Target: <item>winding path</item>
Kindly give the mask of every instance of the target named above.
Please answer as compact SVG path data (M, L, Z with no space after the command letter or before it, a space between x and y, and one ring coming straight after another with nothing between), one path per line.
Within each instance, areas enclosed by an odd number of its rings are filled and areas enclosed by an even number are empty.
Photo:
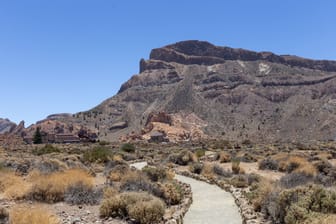
M242 219L238 210L238 208L234 201L234 199L231 194L223 190L217 186L213 185L187 177L179 175L176 175L176 179L180 181L191 185L193 196L193 202L190 207L184 218L184 224L242 224Z
M176 179L182 182L189 184L191 187L193 195L193 202L190 207L188 211L185 215L183 223L186 224L242 224L242 219L239 213L238 208L234 201L234 199L231 194L223 190L217 186L213 185L187 177L179 175L176 175ZM138 163L130 165L138 169L141 169L148 164L145 162Z

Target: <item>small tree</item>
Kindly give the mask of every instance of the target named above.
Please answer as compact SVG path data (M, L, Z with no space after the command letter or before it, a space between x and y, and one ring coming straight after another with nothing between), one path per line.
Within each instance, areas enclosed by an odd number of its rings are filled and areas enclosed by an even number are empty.
M37 127L33 137L33 143L36 144L41 144L42 142L42 136L40 131L40 127Z

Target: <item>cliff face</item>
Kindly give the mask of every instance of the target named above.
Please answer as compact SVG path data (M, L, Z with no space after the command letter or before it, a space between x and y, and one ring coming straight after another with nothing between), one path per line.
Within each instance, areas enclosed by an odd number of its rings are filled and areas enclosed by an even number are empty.
M0 134L2 134L9 133L13 131L17 125L13 122L9 121L11 120L5 119L0 118Z
M225 139L238 140L249 139L253 141L302 141L335 139L336 132L336 61L312 60L289 55L281 56L268 52L256 52L240 49L234 49L226 47L218 47L206 42L196 41L184 41L153 50L150 54L150 60L140 60L140 74L134 76L121 87L119 93L91 110L79 113L71 117L61 118L61 120L88 126L99 131L100 137L112 140L131 133L137 135L145 135L152 130L162 130L175 138L220 137Z

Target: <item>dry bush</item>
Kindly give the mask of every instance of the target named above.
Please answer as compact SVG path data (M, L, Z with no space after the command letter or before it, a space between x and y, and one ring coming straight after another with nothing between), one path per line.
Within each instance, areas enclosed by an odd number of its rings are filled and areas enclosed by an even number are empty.
M317 171L315 167L306 159L302 157L298 156L289 156L285 159L282 159L279 163L279 171L284 171L289 173L294 172L303 173L307 175L315 176L317 173Z
M138 201L134 204L128 208L129 216L131 218L136 220L141 224L146 224L159 223L162 219L165 212L165 206L163 202L159 199L157 198L153 198L152 200L148 201Z
M111 198L115 196L119 193L115 188L107 187L109 188L105 188L103 191L103 197L104 199Z
M39 207L35 208L27 207L16 207L11 210L9 216L9 223L12 224L58 224L60 223L57 217L48 211L44 209Z
M107 178L110 183L115 182L119 182L123 176L125 176L130 170L129 166L126 164L122 164L124 165L116 165L108 171L106 171L107 173Z
M93 179L86 171L82 170L74 169L76 170L69 170L62 172L58 172L47 175L40 174L36 173L31 177L33 184L30 194L31 198L39 201L52 202L63 201L64 199L65 193L69 187L74 186L79 183L86 185L89 189L93 187Z
M318 213L314 213L308 217L303 223L304 224L331 224L336 223L336 214L328 214Z
M9 213L7 209L3 207L0 207L0 223L7 223L9 217Z
M258 165L259 169L262 170L278 170L279 166L278 161L275 160L268 157L267 158L260 161Z
M246 176L244 175L239 175L235 176L230 180L230 184L237 188L244 188L248 187L248 180Z
M86 204L95 205L93 204L98 204L98 203L101 199L103 195L103 191L101 188L95 189L90 185L85 184L82 182L78 182L73 185L69 186L66 191L64 197L65 202L66 202L73 205Z
M104 200L100 208L100 217L119 217L123 218L128 217L135 219L137 222L145 224L150 223L158 223L163 217L165 209L164 203L159 199L147 193L133 192L127 192L118 194Z
M268 180L264 178L260 178L259 182L254 184L251 188L251 192L247 195L251 202L253 206L256 211L261 211L262 206L265 204L270 194L274 188L275 187L273 183Z
M232 172L235 174L239 174L241 169L240 165L240 161L238 160L233 160L232 163Z
M180 203L183 197L183 195L181 187L175 182L169 182L171 183L166 183L163 185L164 193L163 197L165 201L168 205L175 205Z
M150 180L155 182L165 180L167 177L167 172L165 168L163 167L157 167L147 166L143 168L142 171L144 173L148 176Z
M213 165L210 163L204 163L203 168L201 174L204 176L208 178L214 178L214 176Z
M0 192L4 193L5 197L9 199L23 199L29 191L30 189L30 184L24 181L22 177L15 175L15 173L7 171L1 171L0 174Z
M307 221L311 217L316 217L316 214L320 213L329 214L335 214L336 210L336 192L333 190L314 185L308 185L310 186L299 187L288 189L278 191L276 194L271 193L269 198L264 205L265 208L268 214L274 223L286 223L290 224L299 223L303 223Z
M157 183L152 183L146 175L140 171L132 171L123 176L121 180L120 190L123 191L145 191L150 193L158 197L163 197L163 191Z
M301 185L305 185L308 183L314 182L314 177L310 175L308 175L304 173L297 172L293 172L293 173L286 174L285 176L281 177L281 179L279 181L280 186L284 188L293 188Z
M68 168L66 164L63 162L57 159L47 159L42 161L38 164L37 168L39 171L40 172L44 174L47 174L58 171L65 170Z
M178 154L173 154L169 156L170 163L171 162L172 162L176 164L184 166L189 164L190 163L199 161L196 155L190 151L186 150L184 150Z
M229 153L225 152L219 152L217 155L217 157L220 163L226 163L231 161L231 155Z
M200 174L202 172L204 164L203 166L203 163L197 162L192 164L189 166L190 173L191 172L196 174Z
M215 164L213 167L213 172L218 175L224 177L228 178L232 177L232 172L229 170L225 169L218 164Z

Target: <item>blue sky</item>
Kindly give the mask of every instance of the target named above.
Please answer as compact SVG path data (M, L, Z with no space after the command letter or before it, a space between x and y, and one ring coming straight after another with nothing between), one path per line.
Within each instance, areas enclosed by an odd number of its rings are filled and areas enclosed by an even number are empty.
M205 40L218 45L243 48L260 51L265 50L281 54L293 54L311 58L336 60L336 12L336 1L332 0L280 0L230 0L171 0L167 1L149 0L138 1L134 0L56 0L0 0L0 75L1 79L0 110L0 117L10 119L17 122L24 119L28 125L53 113L68 112L72 113L90 109L117 92L121 84L139 71L139 59L148 57L151 49L179 41L192 39Z

